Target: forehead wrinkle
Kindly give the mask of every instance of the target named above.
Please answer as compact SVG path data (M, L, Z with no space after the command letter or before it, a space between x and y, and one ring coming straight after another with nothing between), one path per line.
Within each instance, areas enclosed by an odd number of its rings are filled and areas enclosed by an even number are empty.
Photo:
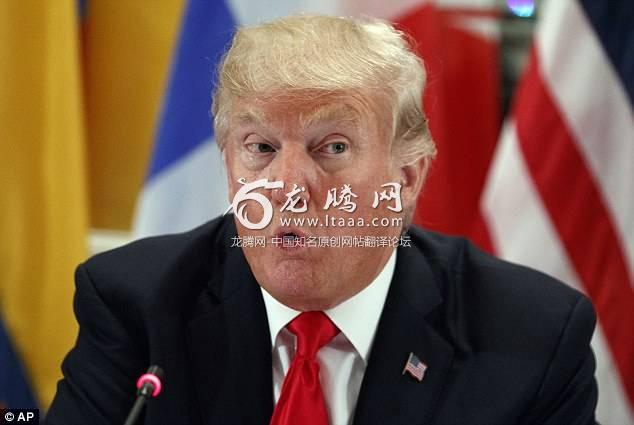
M348 103L327 103L320 106L307 108L295 103L295 107L287 101L278 104L272 102L273 111L269 110L258 105L254 105L244 104L235 111L232 120L237 126L246 126L255 125L261 128L269 128L269 124L273 123L272 119L276 116L284 122L291 122L295 121L298 125L293 131L304 132L312 126L318 126L327 123L344 123L360 129L363 117L362 113L355 106ZM281 123L276 118L274 122ZM287 128L286 131L292 131Z
M238 124L245 125L254 124L262 126L266 121L266 117L264 113L260 110L256 108L248 107L236 113L234 117Z
M300 125L304 128L306 128L326 122L346 122L354 125L358 125L360 121L360 115L358 111L350 105L344 104L329 104L317 108L307 112L301 112L299 117Z

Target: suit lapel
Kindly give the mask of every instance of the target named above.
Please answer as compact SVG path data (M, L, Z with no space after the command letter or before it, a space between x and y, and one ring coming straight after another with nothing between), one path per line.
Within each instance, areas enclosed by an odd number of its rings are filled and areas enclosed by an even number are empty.
M399 249L396 270L378 327L361 388L354 417L354 424L382 424L386 423L423 424L431 423L453 359L453 348L433 327L434 308L441 304L442 298L428 264L422 254L414 246ZM428 367L421 382L407 373L402 374L410 353L414 353Z
M259 287L252 274L241 249L237 248L228 248L225 264L216 271L217 275L199 297L188 322L188 353L191 364L192 377L203 423L210 424L226 423L241 424L268 423L272 413L273 405L271 345L265 307Z

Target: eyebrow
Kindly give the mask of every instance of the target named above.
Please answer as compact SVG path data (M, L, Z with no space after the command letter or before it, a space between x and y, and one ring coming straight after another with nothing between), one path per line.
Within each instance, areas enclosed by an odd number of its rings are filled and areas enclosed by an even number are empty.
M260 110L254 109L249 108L249 109L240 112L236 114L235 118L239 124L246 125L251 124L264 125L266 120L265 116Z
M303 112L300 116L300 125L305 128L325 122L347 122L354 125L359 124L360 116L358 110L347 104L327 104L305 114Z

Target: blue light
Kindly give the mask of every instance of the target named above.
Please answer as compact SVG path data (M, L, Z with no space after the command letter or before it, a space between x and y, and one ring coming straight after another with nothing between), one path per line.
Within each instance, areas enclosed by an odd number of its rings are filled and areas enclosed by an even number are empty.
M535 9L535 5L533 0L507 0L507 5L511 12L517 16L522 17L529 17L533 16Z

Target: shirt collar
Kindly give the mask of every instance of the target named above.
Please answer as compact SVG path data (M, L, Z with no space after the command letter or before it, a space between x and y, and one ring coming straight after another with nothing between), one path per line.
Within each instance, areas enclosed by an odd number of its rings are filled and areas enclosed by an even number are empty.
M371 284L355 295L337 306L324 312L342 332L367 364L368 358L376 330L394 272L396 261L396 248L382 270ZM281 303L274 298L265 290L261 288L267 313L272 346L275 346L277 335L286 325L301 313Z

